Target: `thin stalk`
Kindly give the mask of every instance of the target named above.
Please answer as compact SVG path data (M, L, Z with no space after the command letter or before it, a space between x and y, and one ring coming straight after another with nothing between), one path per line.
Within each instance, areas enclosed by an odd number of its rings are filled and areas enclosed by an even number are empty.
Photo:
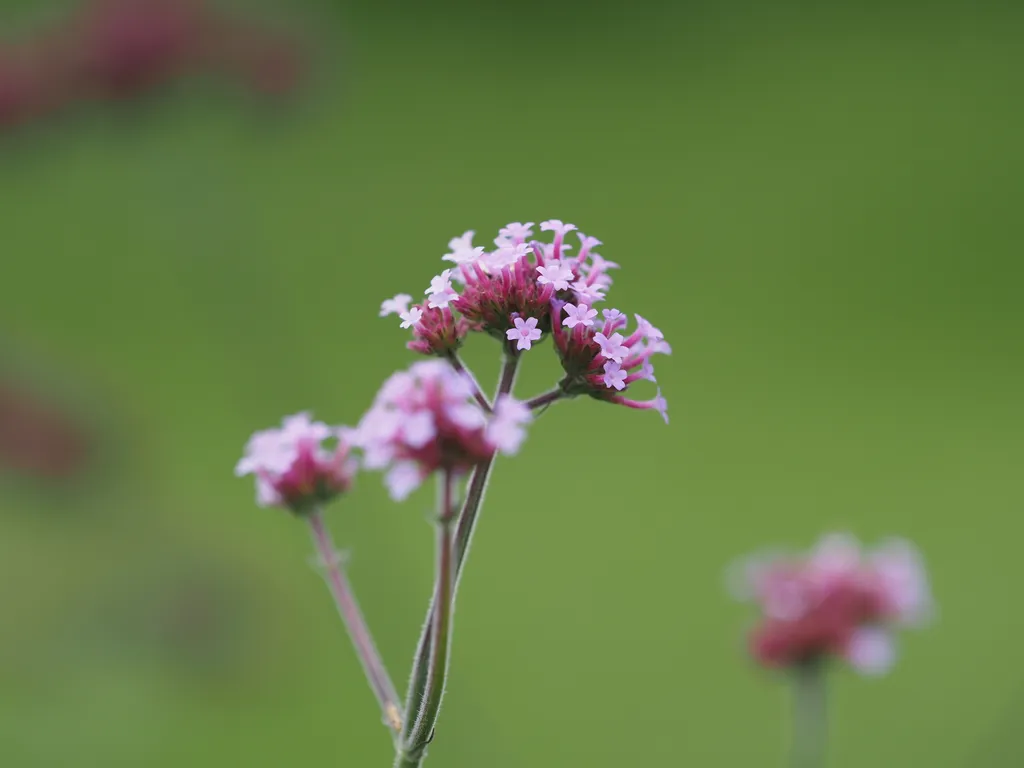
M453 350L448 354L448 359L453 368L466 376L473 386L473 397L483 410L489 414L493 411L492 405L482 390L479 384L473 374L463 363L457 352Z
M318 509L307 517L318 556L326 570L326 580L338 611L345 625L371 688L380 705L384 721L393 732L400 733L402 726L400 704L397 692L385 667L354 594L352 587L342 566L329 532L323 520L322 514Z
M450 653L455 571L452 525L455 516L454 491L454 473L446 470L441 479L437 533L437 558L435 592L433 602L437 609L433 611L430 629L431 642L423 701L415 721L403 731L398 765L418 765L431 739L439 714L446 681Z
M464 503L455 527L453 560L454 568L453 603L458 582L467 554L494 461L494 454L475 468L470 478ZM429 606L425 623L417 648L405 706L404 721L408 724L414 723L425 697L429 664L432 651L432 629L435 619L436 597ZM496 398L503 394L511 394L518 369L519 355L506 354L500 375ZM413 768L420 765L423 756L414 759L400 750L395 768Z
M565 397L565 392L557 386L554 389L530 399L525 404L532 410L536 410L550 405Z
M799 664L793 670L793 692L794 706L793 717L792 768L824 768L826 760L826 747L827 735L826 678L824 665L821 659L812 659Z

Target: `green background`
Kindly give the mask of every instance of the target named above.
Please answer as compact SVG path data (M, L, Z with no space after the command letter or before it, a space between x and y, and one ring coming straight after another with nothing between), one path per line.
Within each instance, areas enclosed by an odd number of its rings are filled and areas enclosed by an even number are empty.
M673 421L585 400L556 406L535 424L521 454L498 465L459 596L452 676L429 766L784 766L789 716L786 681L756 669L743 654L743 634L754 615L725 595L723 569L737 556L768 545L806 546L827 530L911 537L926 555L941 613L933 627L901 636L899 665L883 680L833 675L831 766L1009 766L1024 763L1019 594L1024 422L1024 314L1021 310L1022 14L1008 5L789 6L758 4L390 4L310 8L327 53L309 99L290 110L262 109L208 92L179 94L131 113L97 110L42 134L5 137L0 148L0 318L5 368L96 426L100 440L91 476L70 487L44 488L8 476L0 490L0 764L12 767L390 765L390 744L310 556L307 533L284 514L254 507L252 485L231 475L247 435L303 408L332 423L355 423L385 376L414 360L394 319L376 319L380 299L426 287L450 238L474 228L484 243L507 221L561 218L604 240L603 255L620 263L610 303L653 320L675 347L657 368ZM373 474L329 513L382 651L402 684L429 594L433 559L429 488L396 507ZM517 392L527 397L553 384L559 367L547 343L528 354ZM489 339L473 339L465 356L490 387L499 354Z

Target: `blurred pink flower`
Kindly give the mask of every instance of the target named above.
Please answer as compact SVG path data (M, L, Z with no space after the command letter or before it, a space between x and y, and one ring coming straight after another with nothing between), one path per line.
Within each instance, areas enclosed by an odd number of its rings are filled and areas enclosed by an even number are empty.
M364 466L370 469L387 469L385 483L394 499L403 500L428 476L438 470L461 474L488 460L497 450L509 454L517 452L524 435L522 427L532 419L529 409L508 397L499 399L490 419L474 400L474 387L467 376L453 369L447 362L437 360L414 363L408 370L395 373L384 383L373 405L352 434L353 443L364 451Z
M329 427L321 422L313 422L307 412L284 418L282 427L257 432L250 438L243 457L235 467L236 476L256 475L257 501L260 506L278 506L287 507L298 513L310 511L314 505L327 502L337 495L350 489L357 467L357 461L351 456L347 437L350 430ZM333 438L337 438L337 445L332 449L324 448L323 442Z
M740 564L734 586L737 597L759 603L763 616L749 637L751 654L764 666L788 666L823 657L839 656L866 675L887 672L896 658L892 634L895 627L920 625L930 617L933 605L924 566L916 550L904 540L890 540L872 551L865 551L853 536L832 534L823 538L808 554L793 557L751 558Z

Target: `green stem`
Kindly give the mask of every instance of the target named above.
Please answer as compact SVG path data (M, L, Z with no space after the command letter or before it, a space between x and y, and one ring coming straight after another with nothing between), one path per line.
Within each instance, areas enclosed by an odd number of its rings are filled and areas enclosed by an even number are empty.
M560 387L555 387L554 389L530 399L525 404L529 409L536 410L550 405L567 396Z
M793 721L792 768L824 768L826 760L827 722L825 666L821 659L811 659L798 664L793 671L793 692L794 702Z
M464 503L455 527L453 560L454 564L454 581L451 598L454 603L456 587L463 568L494 461L494 454L475 468L470 478ZM429 607L425 624L417 648L405 706L404 721L408 729L415 722L425 700L430 659L432 655L432 630L435 620L436 596ZM518 355L506 354L499 380L496 398L503 394L511 394L517 373L519 359ZM414 768L420 765L423 756L410 755L400 749L395 768Z
M452 525L455 514L454 499L454 472L444 471L440 485L439 514L437 524L437 559L435 593L432 604L437 608L433 611L430 628L431 646L428 661L425 690L421 706L414 722L408 723L404 732L397 764L418 765L417 759L421 761L432 736L439 714L446 681L450 651L455 571Z
M318 509L307 516L318 557L326 570L326 580L338 611L348 632L371 688L380 705L385 723L397 734L401 729L399 702L397 693L374 642L367 623L360 609L350 582L341 564L329 532L323 520L322 514Z

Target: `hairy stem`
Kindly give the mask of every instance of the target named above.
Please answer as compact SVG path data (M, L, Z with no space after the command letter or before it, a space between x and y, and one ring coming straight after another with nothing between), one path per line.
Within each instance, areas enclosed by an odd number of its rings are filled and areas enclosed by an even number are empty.
M427 662L426 684L421 706L414 722L407 725L403 733L398 765L418 765L413 760L422 759L426 747L430 742L439 714L446 681L450 653L455 571L452 529L455 515L454 492L454 473L446 470L441 479L437 529L436 579L430 628L431 647Z
M323 520L322 514L318 509L307 517L318 556L326 571L326 580L338 611L345 625L371 688L380 705L384 721L393 732L399 733L402 729L400 702L398 695L373 640L366 621L359 607L351 585L343 568L329 532Z
M453 551L454 580L451 599L454 603L455 591L467 554L494 461L494 454L475 468L470 478L464 503L455 527ZM435 619L436 596L432 601L427 613L427 618L417 646L412 674L405 704L405 723L414 723L426 694L429 663L432 653L432 629ZM506 354L500 375L496 397L505 394L511 394L518 369L519 355ZM401 750L395 764L396 768L413 768L420 765L423 756L408 755Z
M811 659L795 666L793 672L793 689L794 704L793 719L792 768L824 768L826 755L827 723L825 669L821 659Z

